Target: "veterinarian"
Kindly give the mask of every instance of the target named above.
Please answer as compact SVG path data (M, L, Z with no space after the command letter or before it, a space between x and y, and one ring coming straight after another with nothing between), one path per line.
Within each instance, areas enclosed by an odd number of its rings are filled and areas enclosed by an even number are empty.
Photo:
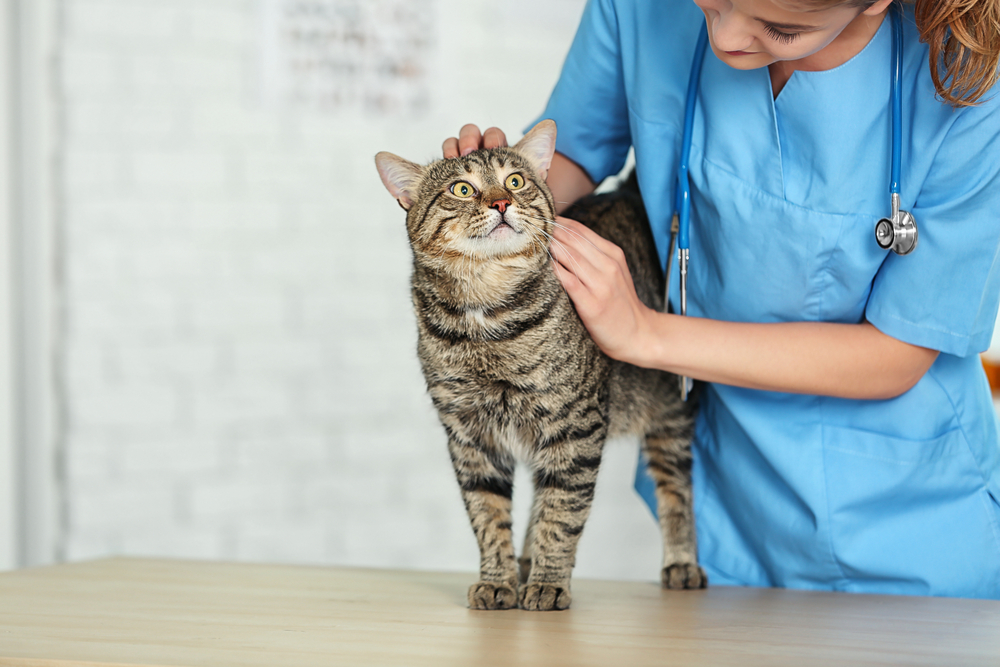
M634 147L640 184L662 260L666 262L683 132L687 89L698 33L706 24L709 44L696 90L690 153L690 258L686 316L653 312L639 302L618 249L571 220L554 235L555 270L597 344L613 358L702 380L693 467L699 558L712 583L864 592L1000 598L1000 453L996 415L978 353L989 347L1000 298L1000 103L995 85L1000 44L1000 1L921 0L902 7L900 207L913 214L919 230L917 247L905 256L880 247L873 233L877 220L890 216L892 40L889 0L590 0L544 117L557 121L559 142L547 181L562 209L623 168L630 147ZM446 158L507 143L502 131L468 126L443 146ZM672 262L671 311L680 312L678 262ZM640 472L636 488L655 507L650 481Z

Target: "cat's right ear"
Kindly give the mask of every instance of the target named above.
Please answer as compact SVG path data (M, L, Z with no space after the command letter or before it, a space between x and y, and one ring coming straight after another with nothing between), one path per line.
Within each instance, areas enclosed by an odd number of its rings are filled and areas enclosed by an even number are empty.
M399 203L402 208L409 210L412 206L416 193L416 189L423 177L423 167L388 152L379 152L375 157L376 166L382 181L388 191Z
M553 158L556 140L556 123L550 119L545 119L536 124L513 148L519 151L530 163L541 179L545 179Z

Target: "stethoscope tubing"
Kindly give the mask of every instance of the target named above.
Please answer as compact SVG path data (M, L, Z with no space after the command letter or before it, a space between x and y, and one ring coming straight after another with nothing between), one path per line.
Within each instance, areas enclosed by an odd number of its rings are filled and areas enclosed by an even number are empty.
M688 84L685 111L685 115L680 160L678 171L678 183L675 208L679 215L678 248L684 250L690 247L689 231L690 221L690 188L689 165L695 109L701 73L708 42L707 25L703 23L697 41Z
M890 194L900 194L901 149L902 118L901 101L902 38L901 11L897 4L893 3L890 7L890 19L892 23L892 54L893 64L891 77L890 102L892 117L892 152Z
M701 72L708 41L707 24L702 24L694 53L686 97L684 129L677 180L677 193L675 199L675 213L678 217L677 247L682 250L690 248L690 185L689 166L695 108ZM901 105L902 34L901 11L895 2L890 7L890 18L893 30L892 49L893 66L891 76L890 102L892 118L891 138L892 136L890 194L899 194L900 190L902 115Z
M681 315L687 315L687 277L689 260L691 199L689 165L693 130L694 116L703 62L708 43L707 22L702 24L696 44L688 83L681 151L678 169L674 212L671 223L665 282L664 310L669 302L669 289L675 238L678 258L680 262L681 296ZM902 52L902 24L900 7L894 2L890 7L890 18L892 30L892 60L890 96L891 118L891 164L890 197L892 210L891 219L895 227L899 214L904 214L912 224L912 216L908 213L899 211L902 119L901 86ZM680 380L682 398L686 399L690 386L690 380L683 376ZM912 245L899 254L911 252L916 243L915 225L911 224L913 238Z

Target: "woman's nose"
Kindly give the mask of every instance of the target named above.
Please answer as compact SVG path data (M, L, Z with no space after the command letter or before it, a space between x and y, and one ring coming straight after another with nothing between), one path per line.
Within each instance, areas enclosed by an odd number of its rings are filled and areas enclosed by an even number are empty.
M753 37L747 29L745 23L732 13L728 12L719 14L712 26L712 43L719 51L741 51L750 47L753 42Z

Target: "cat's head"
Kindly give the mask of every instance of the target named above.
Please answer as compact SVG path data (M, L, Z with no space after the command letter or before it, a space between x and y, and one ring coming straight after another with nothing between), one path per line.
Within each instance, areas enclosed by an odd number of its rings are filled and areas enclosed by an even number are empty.
M422 166L386 152L376 154L376 165L385 187L407 212L407 225L410 242L418 259L440 262L458 258L486 261L503 258L545 256L555 214L552 196L544 181L554 153L556 126L552 120L542 120L513 147L476 151L464 157L444 159Z

